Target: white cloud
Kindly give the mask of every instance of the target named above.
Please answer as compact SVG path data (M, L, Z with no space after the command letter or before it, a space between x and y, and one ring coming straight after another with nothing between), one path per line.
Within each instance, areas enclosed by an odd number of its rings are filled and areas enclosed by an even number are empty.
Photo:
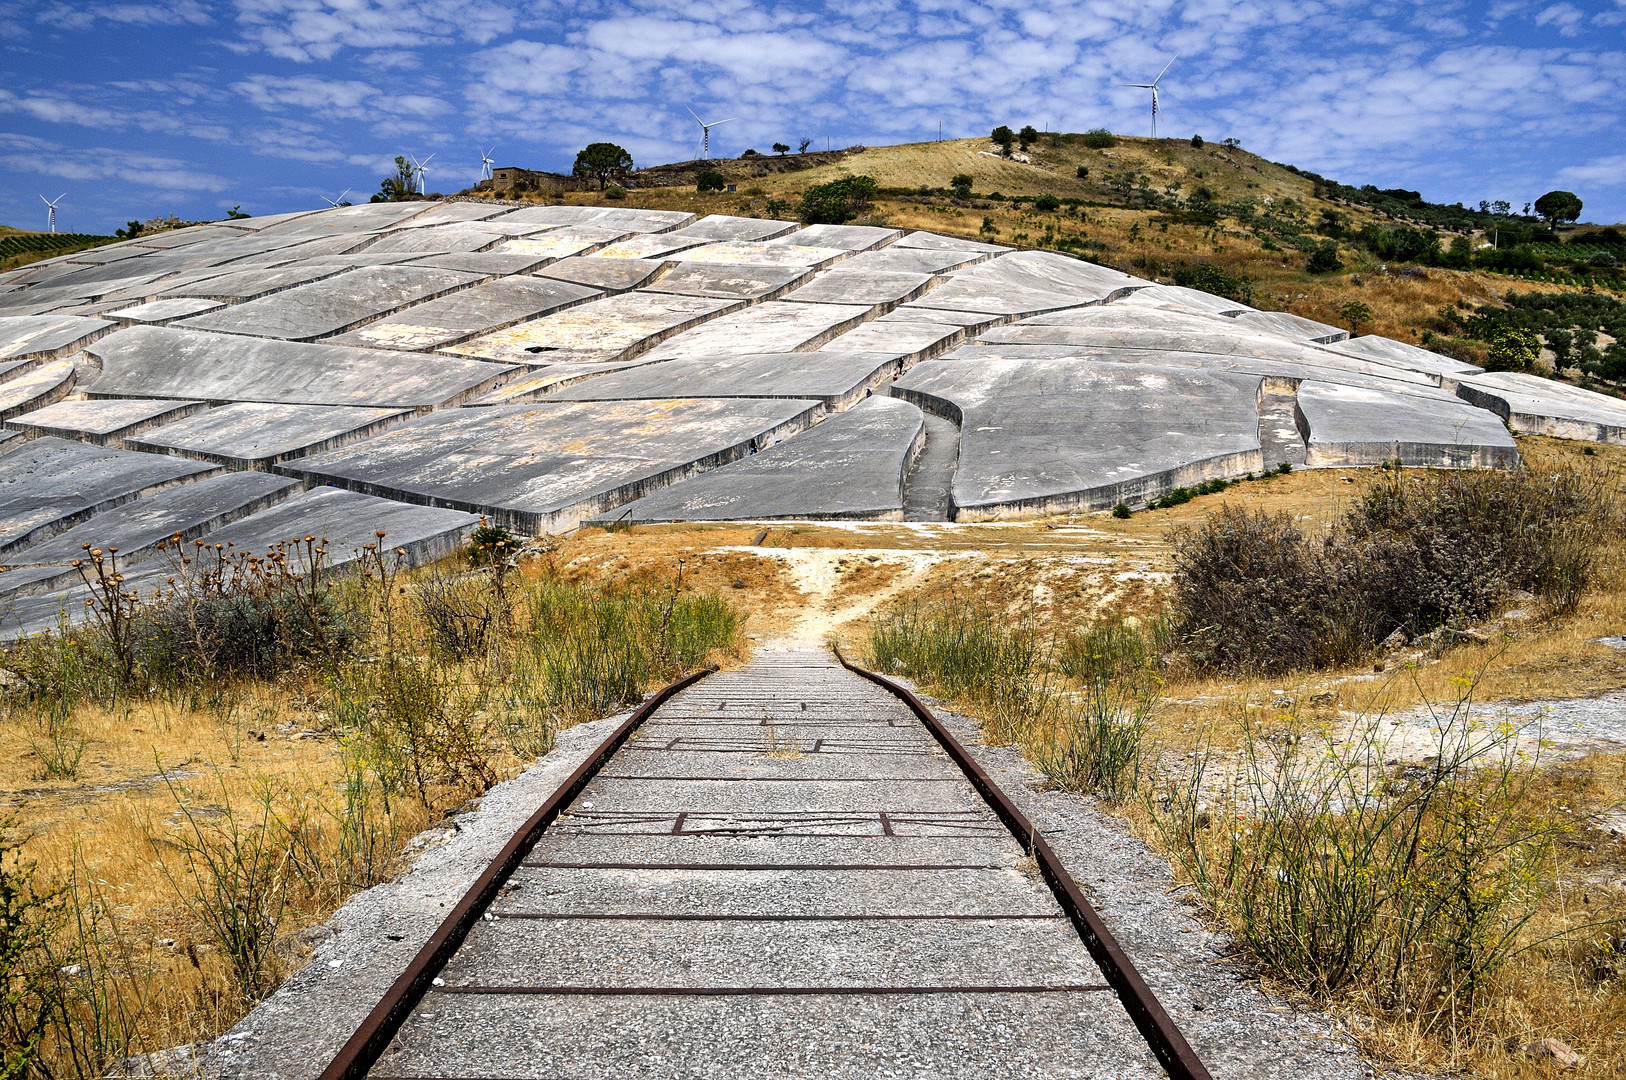
M495 0L236 0L237 19L243 35L242 45L296 61L327 60L345 49L397 50L462 41L483 45L514 28L514 14L508 6Z
M0 166L18 172L80 182L114 180L145 187L184 192L218 192L232 186L228 179L199 169L180 159L110 147L68 147L37 137L0 131Z

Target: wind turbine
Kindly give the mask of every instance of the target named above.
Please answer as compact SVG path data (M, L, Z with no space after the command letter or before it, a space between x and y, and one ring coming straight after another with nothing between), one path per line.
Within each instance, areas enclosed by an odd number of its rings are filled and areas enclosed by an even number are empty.
M419 184L419 195L427 195L427 165L436 155L433 153L420 162L413 155L413 162L418 174Z
M731 121L736 118L730 118L709 123L704 122L686 105L686 109L702 128L703 136L702 160L711 160L709 154L709 133L712 128Z
M324 196L322 200L326 202L333 208L338 208L341 204L350 189L345 189L337 199L329 199Z
M1177 53L1150 84L1120 84L1127 87L1151 89L1152 93L1152 139L1157 139L1156 128L1157 115L1159 108L1159 91L1158 84L1163 76L1178 58Z
M489 180L493 179L493 173L494 159L489 158L489 154L495 150L495 143L493 147L481 153L481 181Z
M46 204L48 208L48 221L49 231L54 234L56 231L56 212L57 204L64 198L66 193L62 193L55 201L46 200L42 194L40 197Z

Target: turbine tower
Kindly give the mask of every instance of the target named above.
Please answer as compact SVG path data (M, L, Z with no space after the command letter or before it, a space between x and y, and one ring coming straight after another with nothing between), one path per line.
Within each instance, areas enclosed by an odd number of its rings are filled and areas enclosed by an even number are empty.
M323 196L323 201L327 202L331 208L338 208L341 204L350 189L346 189L335 199L329 199Z
M1162 77L1178 58L1177 53L1165 66L1151 84L1120 84L1127 87L1150 89L1152 93L1152 139L1157 139L1156 125L1159 108L1159 89L1158 85Z
M56 212L57 204L64 198L66 193L62 193L55 201L46 200L43 195L40 196L42 200L48 206L48 223L49 231L54 234L56 231Z
M433 153L420 162L413 156L414 165L418 175L419 185L419 195L427 195L427 165L436 155Z
M493 147L485 151L481 155L481 181L493 180L493 172L494 160L488 156L495 150L495 143Z
M736 118L730 118L709 123L702 121L699 116L686 106L691 115L702 128L703 137L702 160L710 161L709 144L709 133L712 128L731 121Z

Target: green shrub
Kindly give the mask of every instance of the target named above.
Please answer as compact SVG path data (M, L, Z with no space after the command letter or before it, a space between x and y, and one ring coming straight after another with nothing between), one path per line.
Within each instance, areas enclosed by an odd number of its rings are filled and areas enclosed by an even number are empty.
M1060 200L1052 194L1046 193L1037 197L1033 203L1035 210L1050 213L1057 211L1061 205Z
M712 192L721 192L726 190L726 179L721 173L714 170L704 170L697 174L697 191L701 193Z
M1095 149L1103 149L1115 147L1118 143L1117 137L1106 128L1096 128L1083 133L1082 140L1086 146Z
M1179 873L1264 967L1305 990L1325 997L1354 992L1368 1009L1421 1030L1446 1030L1453 1041L1475 1030L1471 1018L1487 1002L1495 973L1523 946L1519 937L1555 880L1554 843L1566 828L1543 817L1531 794L1542 761L1522 750L1519 731L1470 719L1467 699L1435 714L1435 737L1421 765L1411 765L1377 716L1362 717L1349 738L1343 729L1320 736L1289 728L1282 738L1244 717L1241 769L1226 753L1224 780L1207 773L1213 754L1201 754L1187 776L1173 780L1149 807Z
M1131 515L1131 509L1125 504L1120 502L1113 507L1112 513L1115 518L1122 519L1128 519Z
M1082 165L1076 167L1075 175L1079 179L1087 179L1089 174L1089 167Z
M1554 611L1572 610L1589 584L1597 561L1599 540L1615 519L1611 491L1598 475L1567 472L1538 476L1525 471L1453 470L1408 477L1395 467L1370 484L1343 517L1321 537L1306 536L1288 514L1272 515L1225 506L1196 527L1176 529L1172 607L1177 633L1189 657L1200 669L1268 673L1346 664L1361 659L1397 630L1409 638L1492 615L1513 589L1529 590Z
M970 199L974 182L972 176L961 173L952 177L949 185L956 197L962 199Z
M1541 350L1540 338L1533 332L1522 327L1504 326L1493 331L1487 353L1487 370L1529 372L1535 365Z
M804 224L842 224L852 220L869 207L878 193L879 187L872 178L864 175L846 177L810 188L804 193L800 210L800 217Z
M1203 138L1199 135L1194 134L1191 139L1190 144L1194 148L1201 149L1204 144Z
M1322 274L1335 272L1342 268L1342 263L1338 257L1338 248L1336 242L1331 240L1324 240L1317 245L1310 255L1306 263L1306 271L1313 274Z
M1208 263L1199 263L1175 268L1172 273L1175 283L1184 287L1200 290L1245 304L1251 304L1253 297L1253 279L1244 275L1233 275L1222 268Z

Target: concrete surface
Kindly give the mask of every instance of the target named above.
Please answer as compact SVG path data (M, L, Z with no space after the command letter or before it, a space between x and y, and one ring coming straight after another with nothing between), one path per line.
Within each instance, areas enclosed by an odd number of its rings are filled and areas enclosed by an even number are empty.
M0 456L0 558L63 531L99 512L104 512L143 495L216 473L218 466L108 448L47 436L30 441Z
M587 302L603 295L599 290L551 278L522 275L495 279L422 303L331 339L332 344L408 350L425 350L445 347L504 327Z
M1409 466L1462 468L1473 467L1514 467L1520 460L1514 439L1494 413L1466 404L1449 403L1375 390L1305 380L1297 389L1297 421L1307 445L1307 466L1366 466L1397 459Z
M679 480L744 456L752 445L787 437L808 427L824 410L822 403L802 400L715 399L641 402L553 403L439 411L360 443L278 467L318 483L330 483L399 500L469 510L531 535L562 531Z
M218 402L247 401L419 408L457 403L491 389L511 371L509 366L450 356L428 363L413 353L278 341L171 328L134 327L116 333L90 347L102 365L102 374L83 391L94 397L150 397Z
M853 266L844 261L786 295L786 301L817 303L856 304L870 306L879 313L889 312L902 303L918 298L935 279L931 274L881 270Z
M738 306L740 301L642 292L617 294L451 347L445 351L459 355L530 366L570 362L611 362L634 358L665 339Z
M35 366L24 363L18 364L0 383L0 421L4 421L44 407L63 398L74 389L77 378L77 368L73 359L63 359Z
M1590 441L1613 443L1626 442L1626 401L1529 374L1510 372L1488 372L1462 378L1457 388L1458 395L1470 403L1492 411L1516 432Z
M815 350L857 324L869 314L871 309L862 306L827 304L801 304L784 301L766 301L716 318L660 343L650 354L652 358L660 359L686 356Z
M812 278L812 270L798 266L766 266L732 263L678 262L656 280L644 286L644 291L742 300L752 302L777 298Z
M108 317L117 321L118 325L165 325L178 320L217 310L224 306L220 301L210 299L178 297L173 299L157 300L108 312Z
M20 415L6 422L6 426L33 438L47 435L79 440L101 446L118 445L123 437L137 434L159 425L191 415L205 406L201 402L154 399L69 399Z
M799 436L609 512L603 520L619 522L758 520L787 518L893 520L903 517L902 476L923 439L920 410L898 399L871 396L844 412L828 419Z
M1139 365L1037 360L991 360L980 364L941 359L922 363L890 387L888 392L959 424L961 435L953 496L954 520L973 521L1109 508L1121 502L1133 505L1158 497L1172 488L1262 470L1258 408L1262 379L1245 376Z
M572 256L550 263L536 271L537 275L576 283L608 292L622 292L642 286L667 265L663 260L635 258L607 257L601 254L589 256Z
M209 314L190 318L177 325L187 328L299 341L329 337L397 310L471 285L480 279L469 273L421 266L376 266L348 270L335 276Z
M550 394L547 400L596 401L696 398L794 398L819 400L838 412L856 403L900 371L899 359L889 354L835 351L827 349L816 352L780 352L686 355L588 379Z
M413 410L338 406L287 404L232 403L127 438L125 444L130 448L215 462L238 468L264 468L375 435L412 417Z
M37 315L0 318L0 361L12 361L30 358L53 358L77 351L114 329L117 324L105 319L70 316Z

